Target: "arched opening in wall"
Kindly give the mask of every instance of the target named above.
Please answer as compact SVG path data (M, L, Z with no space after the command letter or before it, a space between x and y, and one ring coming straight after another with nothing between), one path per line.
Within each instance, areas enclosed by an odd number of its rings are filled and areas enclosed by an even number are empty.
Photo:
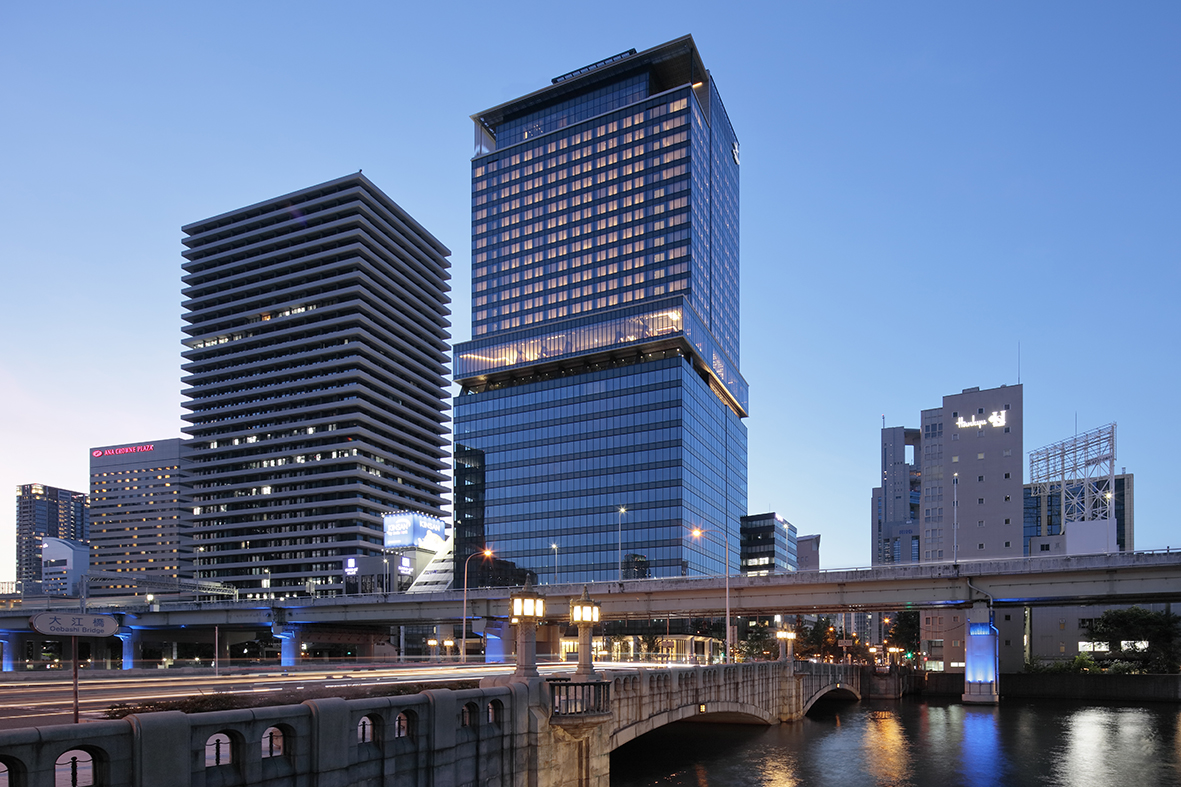
M285 752L284 746L285 738L283 731L277 727L272 726L267 728L262 737L261 742L261 757L264 759L283 756Z
M381 717L374 715L366 715L359 720L357 727L357 736L359 744L371 744L378 745L381 739Z
M0 787L24 787L25 783L23 767L19 761L4 756L0 756Z
M97 774L95 759L92 753L81 749L72 749L58 757L55 764L55 784L64 787L87 787L100 784Z
M499 700L494 699L489 702L487 706L487 720L490 725L499 725L503 723L504 710L503 703Z
M462 727L472 727L476 726L478 717L479 709L475 702L469 702L462 706L460 722Z
M233 739L225 732L218 732L208 738L205 745L205 764L206 768L233 764L236 759L234 750Z
M394 738L413 738L416 733L417 716L413 711L407 710L398 714L395 723Z

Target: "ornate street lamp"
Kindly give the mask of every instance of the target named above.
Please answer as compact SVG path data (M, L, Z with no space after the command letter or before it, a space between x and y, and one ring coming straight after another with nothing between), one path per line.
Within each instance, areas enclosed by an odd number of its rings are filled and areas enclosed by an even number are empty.
M513 677L538 677L539 673L536 666L536 627L545 617L545 602L543 597L533 589L529 579L521 590L513 592L510 597L511 623L517 626L517 665Z
M790 663L794 661L794 642L796 638L796 634L794 630L781 629L776 632L776 637L779 642L779 646L780 650L779 657L781 661L787 661Z
M588 590L585 585L581 598L570 600L570 618L572 623L578 626L578 665L574 674L586 676L594 676L591 651L593 631L593 626L600 622L600 603L592 600L589 596Z
M427 643L430 649L430 660L437 660L437 654L438 640L432 637L427 640Z

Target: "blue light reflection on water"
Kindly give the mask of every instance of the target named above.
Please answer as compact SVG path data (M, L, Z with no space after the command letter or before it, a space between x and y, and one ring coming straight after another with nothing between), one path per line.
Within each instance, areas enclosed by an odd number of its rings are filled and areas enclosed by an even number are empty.
M890 787L981 787L992 785L1011 787L1074 787L1130 785L1137 787L1181 787L1181 711L1175 705L1125 706L1049 701L1005 701L998 707L906 699L900 702L873 701L817 708L803 721L769 727L702 724L682 724L646 735L612 755L612 787L844 787L859 785Z

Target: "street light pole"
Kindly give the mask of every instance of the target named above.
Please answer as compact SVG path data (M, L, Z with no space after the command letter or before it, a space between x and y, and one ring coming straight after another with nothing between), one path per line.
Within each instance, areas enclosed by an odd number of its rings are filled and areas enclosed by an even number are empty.
M723 661L727 663L730 661L731 641L730 618L731 609L730 602L729 561L729 549L728 538L722 545L724 550L725 560L725 602L726 608L725 612L726 616L725 625L725 651ZM696 528L691 532L694 538L708 537L702 529ZM718 542L712 539L708 539L717 544Z
M958 472L953 475L953 563L958 564Z
M554 553L553 572L553 578L552 583L556 584L558 576L558 551L559 547L556 543L552 543L551 547Z
M626 507L619 505L618 512L618 554L619 576L619 581L622 582L623 576L622 545L622 516L626 511Z
M461 646L460 663L466 663L466 633L468 614L467 600L468 586L468 566L472 558L478 555L488 558L492 556L492 549L486 548L480 552L474 552L465 560L464 573L464 585L463 608L461 619L462 630L461 637Z

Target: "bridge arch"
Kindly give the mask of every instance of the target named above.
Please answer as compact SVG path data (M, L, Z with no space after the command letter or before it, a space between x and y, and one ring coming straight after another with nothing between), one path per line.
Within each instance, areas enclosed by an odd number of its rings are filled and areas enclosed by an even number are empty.
M831 697L835 699L844 699L858 701L861 699L861 695L854 687L847 685L831 684L818 690L810 697L805 699L803 706L802 713L806 715L816 702L826 697Z

